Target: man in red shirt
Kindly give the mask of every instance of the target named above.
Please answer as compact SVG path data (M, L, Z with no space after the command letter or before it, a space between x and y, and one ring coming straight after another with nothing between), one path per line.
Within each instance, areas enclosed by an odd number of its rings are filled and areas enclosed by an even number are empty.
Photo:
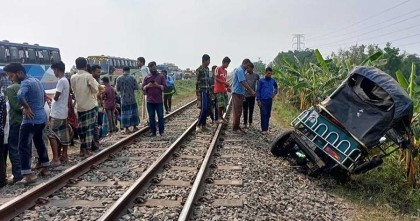
M229 65L231 61L228 57L225 57L222 61L222 66L216 68L215 73L214 92L216 96L217 101L218 113L218 122L221 123L227 123L227 120L223 118L223 113L226 112L226 109L228 101L228 97L227 92L229 91L230 93L230 86L227 82L226 80L227 76L227 71L226 69Z

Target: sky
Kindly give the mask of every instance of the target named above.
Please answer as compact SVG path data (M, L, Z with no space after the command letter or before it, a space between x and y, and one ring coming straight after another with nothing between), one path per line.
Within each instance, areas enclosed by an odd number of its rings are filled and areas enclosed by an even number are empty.
M167 62L174 63L183 69L187 68L196 69L201 63L201 56L206 53L211 56L211 65L220 65L223 57L229 56L232 61L230 69L239 66L243 58L249 58L253 61L261 60L268 64L281 51L294 50L293 34L304 34L304 48L318 48L325 56L341 48L345 49L355 44L374 43L383 46L387 41L391 41L393 45L413 54L420 54L420 1L416 0L339 0L199 0L54 0L0 0L1 9L0 30L0 40L7 40L11 42L35 44L60 48L62 58L69 70L78 56L107 55L134 59L140 56L144 56L147 62L154 60L157 64Z

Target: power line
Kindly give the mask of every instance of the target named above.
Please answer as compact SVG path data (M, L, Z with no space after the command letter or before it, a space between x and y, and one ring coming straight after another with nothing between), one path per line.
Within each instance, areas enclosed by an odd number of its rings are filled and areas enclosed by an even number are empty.
M413 42L405 44L399 45L397 46L400 47L401 47L413 45L420 44L420 41L416 42Z
M395 41L397 41L413 37L418 36L420 36L420 33L419 33L417 34L416 34L400 38L399 38L392 40L380 43L377 45L384 44L385 44L389 42L392 43Z
M399 3L378 13L378 14L371 16L357 22L351 24L342 28L336 30L325 34L324 35L316 36L312 38L310 38L307 40L314 39L330 35L331 33L335 33L349 28L361 23L369 19L371 19L383 14L384 13L394 9L411 1L412 0L406 0L406 1Z
M397 19L408 15L418 11L420 11L420 8L418 8L416 9L404 14L405 15L395 17L378 23L361 28L359 29L361 30L366 29L380 25ZM371 33L375 31L384 29L394 25L399 24L406 21L416 18L420 16L420 14L418 14L407 18L390 24L390 25L369 31L364 34L363 35ZM342 36L340 35L346 36L355 32L356 31L351 31L353 32L349 32L342 34L336 35L338 36ZM331 36L324 39L322 40L328 39L333 37ZM354 37L349 37L352 38Z
M399 32L409 30L418 27L420 27L420 24L418 24L407 28L401 29L394 31L383 34L378 35L371 37L363 39L363 40L367 40L381 37L385 36ZM334 45L337 45L339 42L340 44L344 43L345 40L357 38L364 35L368 34L369 33L365 33L355 36L343 39L343 40L335 42L322 45L318 46L319 47ZM350 42L345 42L347 43L345 44L354 42L354 41Z
M382 43L377 43L377 45L380 45L385 44L389 42L390 43L395 43L393 42L398 41L414 37L419 36L420 36L420 33L416 34L414 34L412 35L399 38L391 40L380 42ZM414 42L412 43L400 45L399 46L399 47L404 46L420 43L420 42ZM343 43L343 44L332 45L330 46L326 46L326 48L328 48L341 45L347 45ZM356 41L356 45L358 44Z

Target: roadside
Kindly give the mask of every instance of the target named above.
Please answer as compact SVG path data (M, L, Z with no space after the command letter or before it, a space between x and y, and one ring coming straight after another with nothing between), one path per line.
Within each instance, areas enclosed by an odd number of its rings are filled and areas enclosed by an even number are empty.
M411 189L406 186L406 179L404 174L404 170L399 163L399 154L397 153L386 159L383 165L365 174L352 177L352 180L342 185L338 184L330 178L323 177L321 178L309 178L331 194L343 199L350 204L352 208L349 215L349 219L354 220L418 220L420 217L420 189ZM275 100L273 108L273 120L278 128L290 128L290 123L300 112L292 106L279 100Z

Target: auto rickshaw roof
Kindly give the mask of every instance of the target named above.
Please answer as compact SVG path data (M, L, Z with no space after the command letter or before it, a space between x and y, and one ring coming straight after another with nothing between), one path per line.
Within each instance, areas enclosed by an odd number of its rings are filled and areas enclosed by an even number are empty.
M411 120L413 113L413 103L408 94L393 77L377 68L374 67L358 66L351 71L350 76L357 74L362 76L372 81L378 86L387 92L391 97L394 103L394 119L400 119L406 117Z

